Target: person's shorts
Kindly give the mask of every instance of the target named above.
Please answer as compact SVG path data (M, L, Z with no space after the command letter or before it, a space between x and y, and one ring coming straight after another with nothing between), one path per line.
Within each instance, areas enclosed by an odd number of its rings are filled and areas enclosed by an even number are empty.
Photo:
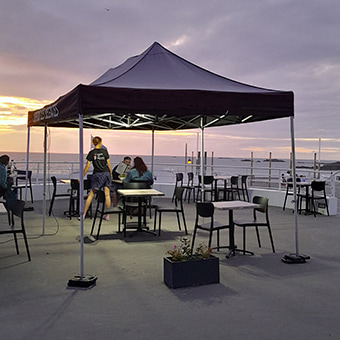
M111 188L111 176L109 172L99 172L93 174L91 180L91 189L95 190L99 190L105 187Z

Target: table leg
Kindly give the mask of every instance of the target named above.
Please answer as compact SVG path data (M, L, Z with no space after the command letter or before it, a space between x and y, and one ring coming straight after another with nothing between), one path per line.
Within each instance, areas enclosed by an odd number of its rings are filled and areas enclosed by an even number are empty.
M231 256L235 256L235 247L236 249L235 242L234 233L235 227L233 219L233 211L231 208L229 211L229 251L227 255L226 253L226 258L228 258Z

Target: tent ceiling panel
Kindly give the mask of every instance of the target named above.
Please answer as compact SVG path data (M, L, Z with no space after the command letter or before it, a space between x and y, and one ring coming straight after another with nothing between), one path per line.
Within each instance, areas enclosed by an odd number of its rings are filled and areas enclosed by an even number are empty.
M205 70L172 53L157 43L153 43L148 49L138 56L130 58L116 68L110 69L90 85L80 84L71 91L59 98L53 103L39 110L28 112L28 126L38 126L45 125L67 127L77 127L79 114L83 116L84 128L161 130L178 129L187 129L200 127L201 121L200 116L204 116L208 126L218 126L244 123L294 116L293 92L265 89L237 82Z

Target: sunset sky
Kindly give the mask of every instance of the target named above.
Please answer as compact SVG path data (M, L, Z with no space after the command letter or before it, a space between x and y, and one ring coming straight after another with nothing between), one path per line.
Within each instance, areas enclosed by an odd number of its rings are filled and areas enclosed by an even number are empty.
M218 74L245 83L267 88L293 91L295 96L295 133L298 158L312 159L314 152L318 152L321 137L321 158L325 160L340 160L340 121L339 114L340 92L340 2L336 0L258 0L188 0L184 1L134 0L99 0L95 1L77 0L30 0L0 0L0 154L26 150L27 132L27 112L41 107L53 101L79 84L89 84L110 68L117 66L130 57L141 53L155 41L191 62ZM270 151L274 158L289 158L290 146L289 118L275 121L205 129L205 149L219 157L249 157L251 151L258 157L267 157ZM124 132L89 130L84 133L84 150L88 148L90 135L100 135L112 154L151 154L151 132ZM155 153L159 155L183 155L186 144L190 153L197 150L198 130L167 133L155 132ZM78 129L50 128L48 146L50 152L76 153L78 149ZM43 152L43 128L31 128L30 151Z

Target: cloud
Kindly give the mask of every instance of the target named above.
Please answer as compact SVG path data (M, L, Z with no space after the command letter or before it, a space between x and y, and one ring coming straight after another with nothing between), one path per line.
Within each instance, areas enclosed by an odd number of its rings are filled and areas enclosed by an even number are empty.
M80 83L88 84L109 68L117 66L129 57L141 53L156 40L184 58L202 67L232 79L262 87L295 91L295 134L297 138L338 138L340 124L338 105L340 98L340 46L338 42L340 2L336 0L321 1L317 0L243 0L212 0L162 1L154 0L132 1L115 1L99 0L92 2L77 0L42 1L0 0L1 5L0 20L0 96L26 98L30 101L37 101L44 105L69 91ZM289 120L284 120L222 128L211 133L216 136L215 142L205 142L208 148L230 153L245 150L262 150L266 154L271 147L278 153L289 148ZM22 120L28 107L23 103L0 108L1 118L11 116L11 124ZM324 144L334 158L340 158L339 147ZM233 144L233 148L218 146L224 133ZM166 137L158 135L163 150L168 151ZM300 147L302 155L307 157L311 146ZM189 141L196 148L195 132ZM142 143L148 143L147 137Z

